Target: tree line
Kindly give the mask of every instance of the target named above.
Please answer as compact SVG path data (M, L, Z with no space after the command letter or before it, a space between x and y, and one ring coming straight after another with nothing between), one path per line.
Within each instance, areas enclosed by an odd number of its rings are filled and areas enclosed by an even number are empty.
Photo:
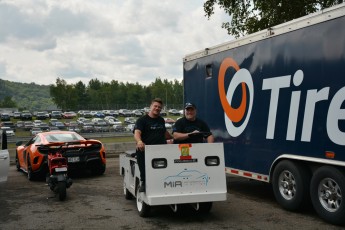
M142 108L150 105L151 99L158 97L162 99L167 108L182 108L183 100L183 83L176 80L172 81L165 79L156 78L154 82L147 86L140 85L139 83L125 83L114 80L110 82L103 82L97 79L91 79L86 86L81 80L75 84L69 84L64 80L60 78L56 78L56 84L50 85L50 96L55 104L64 111L73 110L73 111L82 110L94 110L117 109L125 108L132 109Z

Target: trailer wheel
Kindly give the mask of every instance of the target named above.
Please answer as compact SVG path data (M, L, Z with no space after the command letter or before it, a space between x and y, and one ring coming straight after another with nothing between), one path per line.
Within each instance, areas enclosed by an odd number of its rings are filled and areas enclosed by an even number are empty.
M136 197L137 209L139 213L139 216L143 217L147 217L148 216L150 212L151 206L147 204L144 202L142 196L143 198L143 193L140 193L139 190L140 186L138 186L137 191Z
M310 180L311 176L309 170L297 162L287 161L289 160L284 160L279 163L274 170L272 182L273 190L276 199L279 204L284 208L291 211L295 211L299 209L306 204L308 204L310 199L309 196L309 190Z
M328 166L323 166L316 171L313 176L311 182L310 193L313 206L318 215L325 220L333 224L344 224L345 222L344 215L345 217L345 200L343 199L345 196L345 178L344 173L336 168Z

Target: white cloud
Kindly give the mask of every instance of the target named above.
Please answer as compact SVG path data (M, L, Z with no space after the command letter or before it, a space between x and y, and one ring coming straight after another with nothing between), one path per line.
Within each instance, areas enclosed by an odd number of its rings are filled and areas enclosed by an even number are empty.
M78 0L40 0L1 0L0 5L0 52L4 55L0 56L0 78L18 82L36 82L40 84L54 84L57 77L63 78L70 84L82 81L86 84L93 78L108 82L115 80L122 82L138 82L145 85L154 81L156 77L170 80L182 80L182 59L186 54L227 41L232 38L221 27L221 23L229 18L220 10L216 10L210 21L204 16L203 5L203 0L192 1L178 0L171 1L141 0L104 0L100 1Z

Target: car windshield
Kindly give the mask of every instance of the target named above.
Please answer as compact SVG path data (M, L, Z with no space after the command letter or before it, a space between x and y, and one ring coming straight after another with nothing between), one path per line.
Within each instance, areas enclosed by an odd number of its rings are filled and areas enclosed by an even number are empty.
M53 133L55 134L50 134L45 136L45 137L48 142L68 142L82 140L86 140L83 137L75 133Z

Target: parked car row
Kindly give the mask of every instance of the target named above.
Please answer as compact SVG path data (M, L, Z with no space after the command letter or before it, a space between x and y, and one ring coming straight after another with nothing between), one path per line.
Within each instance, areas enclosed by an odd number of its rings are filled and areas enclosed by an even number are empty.
M26 131L29 131L31 135L34 135L41 132L56 130L64 130L73 131L79 133L104 132L121 132L130 131L134 128L127 128L127 124L134 124L136 120L134 118L128 119L127 123L122 124L122 122L115 118L112 118L108 116L107 119L97 118L89 119L81 117L76 120L78 121L72 120L63 122L57 119L53 118L48 121L50 122L45 122L41 120L27 121L17 121L15 125L13 122L4 122L0 123L0 127L6 127L13 130L18 129ZM11 125L3 126L7 123L11 123Z
M141 110L139 109L133 111L124 109L118 111L114 110L102 111L90 111L84 110L77 113L71 111L62 113L61 111L53 111L50 113L44 111L35 113L35 118L29 111L17 112L13 114L14 119L20 119L15 124L12 120L7 121L3 121L0 123L0 127L5 127L2 129L6 129L6 133L10 136L15 134L16 129L21 129L25 131L28 131L33 135L39 132L43 132L53 130L64 130L73 131L78 133L97 132L132 132L134 128L134 125L137 119L144 114L149 111L149 107ZM169 117L165 117L166 124L166 128L170 128L174 125L175 121ZM180 114L181 111L178 111L173 109L168 111L169 114ZM124 116L123 124L116 116ZM83 114L89 114L92 116L86 117L80 116ZM167 113L163 110L161 114L165 116ZM73 119L78 116L77 120ZM48 118L48 121L43 121ZM59 119L64 118L64 121Z
M0 114L0 121L9 121L13 117L14 119L25 120L31 120L35 119L40 120L44 120L53 118L56 119L72 119L76 117L95 118L93 117L101 118L105 118L106 116L119 117L117 116L126 117L139 117L149 112L149 107L146 107L142 109L137 109L131 110L127 109L113 110L79 110L78 112L70 111L62 111L58 110L49 112L47 111L43 111L31 112L26 110L19 112L18 111L14 112L4 112ZM161 112L161 116L174 115L183 115L183 110L169 109L167 113L164 109Z

